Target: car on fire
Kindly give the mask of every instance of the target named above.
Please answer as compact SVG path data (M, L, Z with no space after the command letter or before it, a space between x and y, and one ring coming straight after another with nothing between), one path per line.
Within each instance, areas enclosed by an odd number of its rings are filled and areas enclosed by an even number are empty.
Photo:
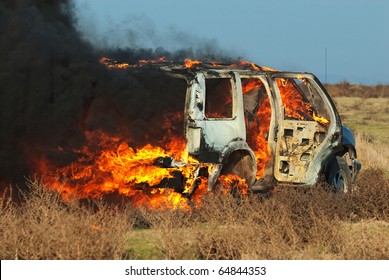
M172 170L168 180L162 180L155 188L174 186L175 190L190 197L196 190L200 178L206 179L209 191L218 185L218 180L226 174L241 177L253 192L265 192L277 186L294 186L311 187L324 178L336 192L350 192L359 172L361 165L357 159L354 135L350 129L343 125L336 108L325 88L314 74L280 71L246 62L231 64L207 63L187 59L183 65L161 60L145 66L144 62L140 65L143 71L158 71L166 77L179 82L169 82L163 79L156 79L148 72L145 86L152 96L163 96L157 104L164 100L168 109L157 114L157 119L163 116L181 116L168 118L169 122L161 127L168 130L164 138L182 139L187 157L177 159L176 155L163 156L156 159L154 165ZM122 68L123 64L118 65L106 58L103 62L109 68ZM127 65L136 74L135 67ZM172 134L183 134L177 138ZM176 177L172 182L171 177Z
M185 79L187 84L184 114L184 126L187 152L203 164L211 164L212 168L208 168L208 188L212 189L221 174L234 174L244 179L252 191L265 191L279 185L312 186L322 177L339 192L350 192L361 167L357 159L354 135L351 130L344 126L334 104L325 88L313 74L278 71L248 63L229 65L198 63L189 67L175 66L160 67L174 77ZM173 159L168 167L184 165L184 162L176 163Z

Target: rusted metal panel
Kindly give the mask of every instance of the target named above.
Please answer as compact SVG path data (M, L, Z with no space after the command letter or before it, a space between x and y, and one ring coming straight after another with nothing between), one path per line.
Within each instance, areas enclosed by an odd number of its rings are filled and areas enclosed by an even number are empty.
M323 140L322 135L326 135L326 129L315 122L288 120L290 121L284 121L280 127L281 132L278 141L278 148L275 161L278 166L275 171L275 176L278 181L293 182L299 182L306 183L306 179L310 166L313 162L314 157L317 153Z

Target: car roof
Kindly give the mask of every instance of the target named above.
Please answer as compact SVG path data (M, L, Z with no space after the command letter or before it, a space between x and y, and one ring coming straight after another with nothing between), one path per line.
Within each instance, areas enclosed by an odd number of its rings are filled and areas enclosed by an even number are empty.
M218 72L235 71L239 73L248 75L268 73L283 72L264 66L260 66L251 62L242 60L234 63L205 62L197 60L193 60L187 59L182 62L178 62L168 61L164 59L150 60L139 60L138 63L132 64L124 63L120 63L112 59L107 58L103 58L99 60L109 68L124 69L130 69L135 71L150 70L161 70L173 74L180 74L185 76L200 72Z

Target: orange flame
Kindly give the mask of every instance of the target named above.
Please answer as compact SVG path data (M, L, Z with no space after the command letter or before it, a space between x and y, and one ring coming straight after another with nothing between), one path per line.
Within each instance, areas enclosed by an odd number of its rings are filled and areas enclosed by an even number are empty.
M142 67L146 65L161 63L167 62L166 58L164 57L162 57L158 59L142 60L138 60L139 63L137 64L120 63L112 59L106 58L107 57L102 57L99 61L107 67L107 68L112 69L125 69L129 68Z
M313 112L313 118L315 121L325 125L329 123L329 120L325 119L327 118L316 116L315 112L314 114Z
M264 175L265 169L266 164L270 158L271 152L266 139L270 125L271 115L271 108L269 99L266 93L263 100L260 104L257 110L256 114L257 122L255 123L255 127L251 128L248 132L247 138L247 142L254 152L256 158L257 166L257 171L256 178L259 179ZM254 89L259 89L264 85L260 79L246 79L242 84L242 91L244 95Z
M284 106L285 111L285 115L290 118L301 120L307 120L311 121L314 120L322 124L328 124L329 120L325 119L324 117L320 117L316 116L309 102L304 100L302 95L295 84L284 79L276 79L277 84L280 91L282 102ZM304 77L299 77L297 78L301 79Z
M265 66L261 66L262 70L264 71L277 72L278 70Z
M103 57L99 60L100 62L100 63L104 64L107 68L112 69L126 69L130 67L131 66L127 63L119 63L111 59L104 57Z
M312 109L309 103L303 100L303 97L294 84L284 79L276 79L278 87L280 91L282 102L285 108L285 115L288 117L297 119L302 120L312 120Z
M50 187L59 191L65 199L90 197L95 198L100 198L104 195L116 192L124 196L132 197L134 205L142 205L157 208L170 204L171 208L185 208L186 200L181 194L167 188L159 187L162 181L174 177L174 171L180 171L183 175L192 174L198 164L195 159L187 158L193 164L176 168L161 168L155 164L157 159L183 153L185 149L185 142L178 138L172 139L176 144L164 149L148 144L142 148L136 149L129 147L127 143L116 137L111 137L101 132L86 132L86 137L89 143L98 143L98 147L85 146L79 151L83 156L79 158L73 163L58 170L53 174L47 164L41 164L41 174L47 174L43 180L49 183ZM192 183L191 178L187 178L185 188L190 188Z
M236 175L223 175L219 177L219 181L222 187L221 190L225 195L231 194L233 190L235 190L240 194L246 197L248 193L248 186L245 181L245 180Z
M153 59L147 60L138 60L138 61L141 65L152 64L167 62L167 61L165 57L162 57L157 59L151 60Z
M256 71L260 71L261 70L258 66L251 62L242 60L235 64L232 65L235 66L248 66L252 68L252 69Z
M185 59L184 64L185 62L185 66L188 70L189 69L193 67L202 63L202 62L197 60Z
M188 197L194 202L194 207L200 207L202 203L202 197L208 193L207 179L203 177L193 178L194 170L201 167L198 161L188 155L185 151L185 141L177 136L169 136L173 140L164 148L148 144L143 147L136 149L129 146L127 142L117 137L110 136L100 131L84 133L89 144L74 152L82 154L76 161L64 167L55 170L51 168L47 161L43 160L39 163L39 169L47 186L59 192L65 200L88 198L101 198L106 195L116 193L124 197L130 197L134 206L141 206L153 209L180 209L189 210ZM167 157L177 160L184 159L189 164L183 165L178 165L174 168L162 168L156 163L158 159ZM242 189L242 194L247 194L245 182L234 180L234 175L227 175L219 180L223 186L233 182L238 189ZM171 179L173 183L182 184L183 189L179 192L173 189L165 187L169 182ZM177 181L177 174L181 174L183 181ZM204 168L210 169L212 165L202 164ZM196 191L192 193L193 188L196 184Z

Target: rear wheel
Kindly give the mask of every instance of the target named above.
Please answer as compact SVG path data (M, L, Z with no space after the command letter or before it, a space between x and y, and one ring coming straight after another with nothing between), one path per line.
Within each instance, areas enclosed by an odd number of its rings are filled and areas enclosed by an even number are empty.
M236 151L231 154L223 168L221 174L223 175L232 174L236 175L245 180L248 186L254 185L256 174L256 168L255 163L249 153L242 151Z
M352 191L351 171L345 159L342 157L337 156L333 161L331 165L329 176L329 183L333 186L335 191L337 192L348 193Z

